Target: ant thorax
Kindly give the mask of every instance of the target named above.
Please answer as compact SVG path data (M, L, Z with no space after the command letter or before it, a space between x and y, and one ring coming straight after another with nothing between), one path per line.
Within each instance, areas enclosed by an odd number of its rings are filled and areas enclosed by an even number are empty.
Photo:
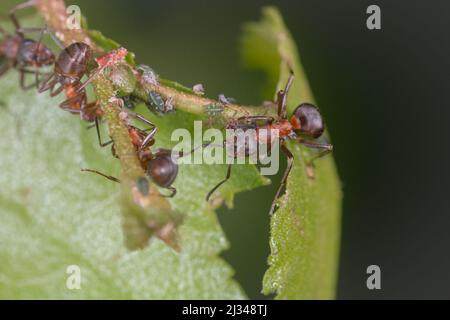
M227 152L228 157L240 158L247 157L251 155L256 154L257 150L257 127L253 124L241 123L233 121L226 126L226 133L225 148Z

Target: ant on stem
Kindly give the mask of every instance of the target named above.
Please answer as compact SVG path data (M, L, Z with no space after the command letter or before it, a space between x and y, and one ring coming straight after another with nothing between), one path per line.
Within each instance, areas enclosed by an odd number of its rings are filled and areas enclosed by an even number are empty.
M88 70L88 65L93 54L92 50L88 44L77 42L65 47L55 39L56 42L62 50L56 60L53 73L48 76L40 85L38 89L39 93L50 90L50 96L54 97L65 91L68 100L63 101L59 107L72 113L80 113L82 119L89 121L93 121L98 116L102 115L97 113L100 111L96 102L87 103L87 94L85 89L80 89L82 85L81 80Z
M3 36L3 39L0 43L0 58L5 58L6 62L0 65L0 76L6 73L9 69L14 68L20 72L20 84L23 90L31 89L39 84L39 78L40 72L34 69L53 65L55 58L53 52L42 43L42 37L47 28L22 28L16 16L16 11L20 10L33 5L32 1L28 1L15 7L10 11L9 16L15 27L15 34L10 34L0 27L0 32ZM25 33L30 33L33 32L40 32L39 40L37 41L31 39L25 38ZM25 83L26 74L35 74L35 81L27 86Z
M128 132L132 143L135 148L137 155L143 169L145 170L148 177L160 187L170 190L171 194L165 197L175 197L177 190L172 185L176 178L178 173L178 165L172 158L172 151L167 149L160 149L153 153L150 147L154 145L155 141L154 137L157 131L157 127L151 122L142 116L138 114L128 111L122 111L127 114L123 118L130 116L143 122L151 126L148 130L143 130L127 123ZM96 126L99 143L102 148L112 144L112 152L113 156L117 157L115 150L114 145L112 140L104 143L102 141L98 124L98 120L96 120ZM82 169L83 172L89 172L98 174L112 181L120 183L120 180L114 177L107 175L96 170L86 169Z
M333 150L333 146L327 143L323 143L316 141L323 133L325 129L325 125L319 109L311 103L303 103L296 107L290 120L287 115L287 96L294 80L294 75L292 70L284 90L279 91L277 95L277 100L278 110L277 117L265 116L247 116L228 122L227 129L241 130L244 132L250 129L254 129L257 132L255 137L258 142L270 145L275 139L279 140L282 152L287 156L287 166L281 182L270 209L270 214L274 213L277 203L277 201L286 185L289 175L292 169L294 157L292 153L286 145L286 140L294 140L307 147L322 150L306 163L309 167L313 166L313 162L317 159L324 156ZM232 164L228 164L226 178L214 187L207 195L207 202L217 189L230 179ZM278 130L278 136L270 136L271 130ZM247 144L245 146L245 155L249 156L249 148ZM237 150L235 147L233 157L238 157Z
M89 64L93 56L93 52L90 46L81 42L77 42L65 47L55 38L54 40L62 50L58 56L55 63L54 71L39 87L40 93L50 90L50 96L53 97L65 91L68 100L63 101L59 107L72 113L80 113L81 118L89 122L94 121L102 116L102 111L97 102L88 103L87 98L86 87L102 70L123 60L128 52L125 48L121 48L112 51L96 59L98 67L83 84L81 80L88 72Z

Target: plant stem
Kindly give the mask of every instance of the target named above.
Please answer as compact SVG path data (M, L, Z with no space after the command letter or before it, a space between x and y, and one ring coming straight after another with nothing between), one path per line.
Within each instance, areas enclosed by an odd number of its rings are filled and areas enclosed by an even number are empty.
M276 115L276 109L274 105L264 106L246 106L235 104L225 104L219 101L198 95L181 92L173 88L160 84L156 84L145 82L137 75L138 83L133 94L140 99L144 101L148 99L149 92L156 92L162 95L166 99L171 99L178 110L182 110L194 114L202 116L207 115L209 106L223 106L223 112L217 116L226 122L240 117L256 115Z
M120 119L119 115L121 111L120 107L114 103L117 100L112 99L115 95L114 89L112 83L107 79L101 76L97 76L92 82L95 91L109 129L111 137L114 142L116 152L122 164L122 179L129 182L134 181L140 176L146 175L140 164L133 146L129 137L128 130L124 122ZM91 40L84 30L69 30L66 26L66 22L68 18L65 4L63 0L36 0L36 6L47 22L51 29L55 31L58 38L66 45L79 41L89 44L96 53L102 52Z
M104 113L104 118L108 124L110 137L114 141L114 145L117 155L121 161L123 161L127 164L122 166L123 176L127 177L131 180L135 180L139 177L144 175L144 172L136 155L135 147L130 142L128 130L120 118L121 107L118 99L114 99L115 94L113 86L111 82L103 76L98 76L94 82L94 87L97 98Z

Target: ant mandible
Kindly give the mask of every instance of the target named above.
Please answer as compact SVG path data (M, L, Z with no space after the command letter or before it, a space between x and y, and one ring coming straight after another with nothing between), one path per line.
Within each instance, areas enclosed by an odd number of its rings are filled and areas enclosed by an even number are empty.
M32 70L29 68L37 68L49 66L53 64L55 60L53 52L42 43L42 37L47 28L22 28L16 16L16 11L23 9L33 4L29 1L15 6L10 12L9 16L15 27L15 35L8 34L4 29L0 27L0 32L4 37L0 45L0 58L5 57L7 62L0 66L0 76L6 73L10 68L14 68L20 72L20 85L25 90L33 88L39 84L39 76L40 72L36 70ZM25 32L40 32L40 36L38 41L25 38ZM35 81L27 86L25 83L25 78L26 74L35 74Z
M325 125L321 114L318 108L312 104L308 103L303 103L296 107L290 120L288 120L287 113L287 97L294 79L294 75L292 70L284 90L279 91L277 95L277 103L278 107L277 118L269 116L246 116L230 122L227 126L227 129L239 129L244 132L250 129L255 129L257 142L269 144L274 139L279 139L282 152L287 156L287 166L279 187L270 209L270 214L274 213L278 198L279 198L286 184L293 165L294 157L292 153L286 145L286 140L294 140L308 147L323 150L308 161L307 165L312 166L315 160L331 152L333 148L332 144L318 142L317 139L322 136L325 129ZM226 178L214 187L208 194L206 198L208 202L213 193L231 177L231 172L232 164L228 165ZM271 132L270 130L278 130L278 136L272 137L266 133L261 132L261 128L267 130L266 132ZM248 156L248 147L246 144L245 148L246 156ZM235 149L234 158L238 157Z

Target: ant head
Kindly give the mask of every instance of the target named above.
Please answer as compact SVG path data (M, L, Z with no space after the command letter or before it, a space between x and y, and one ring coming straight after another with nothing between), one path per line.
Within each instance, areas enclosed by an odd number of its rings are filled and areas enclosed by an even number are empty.
M48 66L54 64L55 60L55 57L52 51L47 47L41 44L42 45L38 45L37 53L36 56L37 64L39 65L43 65Z
M52 65L55 61L55 57L52 51L42 43L31 40L24 40L20 47L17 59L22 63L29 65L32 65L37 67L46 66Z
M323 134L325 126L321 113L317 107L311 104L307 103L303 103L296 108L293 115L291 119L291 123L293 126L294 130L298 135L310 138L318 138Z
M166 188L170 187L175 180L177 176L178 172L178 165L172 160L170 152L159 152L155 154L153 159L149 161L147 169L147 173L156 184L161 187Z

